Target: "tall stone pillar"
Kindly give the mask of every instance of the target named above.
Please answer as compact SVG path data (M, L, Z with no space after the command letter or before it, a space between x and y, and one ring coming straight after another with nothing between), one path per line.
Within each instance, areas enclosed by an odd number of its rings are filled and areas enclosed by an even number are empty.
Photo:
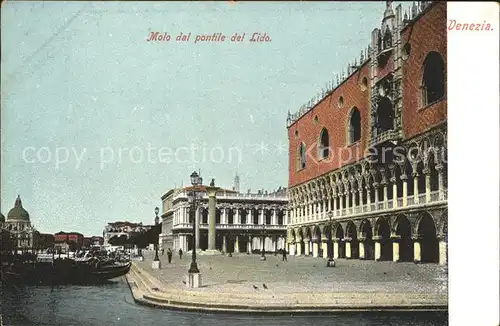
M376 181L373 185L374 189L374 196L375 210L379 209L378 208L377 205L378 207L379 197L379 193L378 189L379 185Z
M196 236L195 241L196 245L196 249L199 249L200 247L200 218L201 216L200 211L200 207L198 207L195 212L195 220Z
M335 240L333 243L333 257L334 259L338 259L339 257L339 245L338 240Z
M425 175L425 181L426 199L426 203L429 203L431 200L431 187L430 170L428 169L426 169L423 171Z
M442 165L438 165L437 164L436 169L438 172L438 184L439 200L444 200L444 182L443 167Z
M235 212L235 221L232 222L235 224L241 224L241 218L240 214L239 209L237 206L234 210Z
M401 178L403 185L403 207L407 207L408 192L407 185L407 177L404 173L403 175L402 173Z
M414 262L416 263L420 263L421 261L421 244L418 239L419 238L415 238L413 243L414 253Z
M374 236L373 239L375 242L375 248L374 257L375 261L380 261L381 259L381 245L380 240L382 239L378 236Z
M393 208L397 208L398 206L398 197L397 181L395 177L391 179L393 190L392 189L393 196L392 201L393 199Z
M310 252L310 241L309 239L305 239L304 242L305 249L304 252L305 256L309 256Z
M371 190L369 186L366 186L367 194L367 210L370 211L371 211Z
M313 239L313 257L317 258L319 255L319 248L318 239Z
M249 234L248 238L247 249L247 253L251 254L252 252L252 238Z
M295 255L298 256L300 256L302 253L302 249L301 242L297 242L296 245L296 251Z
M393 262L399 262L400 260L400 242L399 244L400 237L398 236L394 236L395 235L391 236L391 238L393 241Z
M412 174L414 179L413 181L414 189L414 203L417 204L419 203L419 197L418 180L418 174L419 173L415 172Z
M346 259L351 259L352 257L352 256L351 239L346 239L345 244L345 255Z
M363 260L366 259L365 251L364 240L365 239L360 239L359 244L359 259Z
M334 194L332 198L333 204L333 217L336 217L337 215L337 202L336 204L337 200L337 194Z
M239 236L236 236L235 241L234 247L234 251L235 253L239 253Z
M383 189L383 197L384 195L383 201L383 205L384 209L387 209L388 207L388 194L387 183L385 182L382 183Z
M324 258L328 258L328 239L322 238L321 242L322 248L322 257Z
M208 240L208 250L216 250L216 222L215 224L216 218L216 193L219 188L217 187L207 187L206 189L208 193L209 199L209 217Z
M441 239L439 243L439 264L442 265L446 265L447 263L447 242L443 239Z

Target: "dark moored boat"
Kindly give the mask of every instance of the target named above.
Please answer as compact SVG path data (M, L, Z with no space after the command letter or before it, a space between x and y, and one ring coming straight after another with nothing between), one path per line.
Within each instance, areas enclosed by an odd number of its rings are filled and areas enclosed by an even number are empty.
M129 272L131 266L131 262L121 263L101 263L100 259L94 258L86 260L62 259L58 258L50 262L37 261L33 262L17 262L8 266L3 266L1 272L1 279L4 284L48 285L57 284L96 284L125 275Z

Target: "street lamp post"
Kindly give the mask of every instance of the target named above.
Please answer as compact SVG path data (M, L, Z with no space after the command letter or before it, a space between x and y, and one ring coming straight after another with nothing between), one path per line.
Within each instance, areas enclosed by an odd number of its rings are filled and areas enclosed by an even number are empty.
M193 215L192 221L193 225L192 250L192 259L190 267L188 271L188 275L186 285L192 288L196 288L201 286L201 277L200 272L197 265L196 258L196 218L197 198L200 192L198 187L202 185L202 179L195 170L190 176L193 187L192 191L188 195L188 199L192 204L191 208L191 212Z
M330 214L329 219L330 233L328 241L329 241L329 248L331 248L331 250L328 250L328 258L326 267L335 267L335 262L333 258L333 241L332 236L333 224L332 217Z
M263 261L267 260L266 259L265 252L265 225L263 222L262 228L263 226L262 233L262 245L261 256L260 260Z
M159 239L156 239L156 236L154 245L155 249L155 256L153 260L152 267L154 269L160 269L161 267L161 263L158 254L158 245ZM159 223L159 218L158 216L159 212L159 208L157 207L156 206L154 210L155 214L155 232L157 228Z

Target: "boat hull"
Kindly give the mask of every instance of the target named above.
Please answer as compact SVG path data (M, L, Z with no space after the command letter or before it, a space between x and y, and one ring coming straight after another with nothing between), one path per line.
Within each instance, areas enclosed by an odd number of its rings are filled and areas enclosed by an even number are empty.
M71 260L67 260L56 264L36 262L37 263L25 263L15 266L11 266L2 268L2 272L1 279L3 284L49 285L58 284L94 284L103 283L111 279L126 275L129 271L131 266L131 262L124 264L101 266L97 267L90 264L78 263Z

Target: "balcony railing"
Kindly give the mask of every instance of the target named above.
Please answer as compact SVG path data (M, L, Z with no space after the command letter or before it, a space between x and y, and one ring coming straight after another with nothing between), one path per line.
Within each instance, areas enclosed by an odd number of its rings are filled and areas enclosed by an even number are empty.
M372 146L382 143L392 140L396 140L400 138L401 136L400 132L399 131L391 130L387 130L370 139L369 141L369 145Z
M216 224L216 229L238 229L263 230L263 224ZM174 225L173 229L179 229L183 228L190 229L194 226L190 223L181 223ZM265 224L265 229L286 229L286 225L269 224ZM208 229L209 224L205 223L200 223L200 229Z
M394 202L392 199L387 201L387 208L384 207L384 202L372 203L370 205L366 204L359 206L359 205L354 208L348 208L338 209L335 211L331 211L327 213L337 217L353 216L365 213L374 212L394 210L403 208L403 198L397 198L397 207L394 206ZM425 193L418 196L419 202L415 204L414 196L410 194L407 198L407 204L405 208L415 206L424 205L432 203L438 204L447 202L447 191L443 191L441 194L443 199L440 199L440 191L432 191L430 194L430 202L425 201L427 197ZM304 216L300 216L295 220L298 222L292 221L289 225L299 224L312 221ZM350 212L354 210L354 214Z
M287 194L277 193L270 193L266 194L266 193L259 194L239 193L220 192L216 194L216 199L243 199L266 200L288 201ZM173 198L173 200L180 198L187 198L187 191L179 191ZM201 196L202 199L208 199L208 195L206 193L202 193Z

